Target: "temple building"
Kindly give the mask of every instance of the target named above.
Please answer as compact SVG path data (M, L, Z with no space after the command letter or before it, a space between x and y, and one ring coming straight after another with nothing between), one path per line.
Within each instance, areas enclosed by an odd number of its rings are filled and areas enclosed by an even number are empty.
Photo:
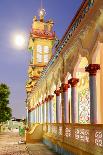
M54 25L52 18L45 22L45 10L41 8L40 15L40 20L35 16L33 20L32 27L29 40L28 48L30 52L31 56L30 63L28 69L28 80L26 84L27 100L26 98L27 119L28 129L26 133L26 141L30 143L42 142L49 146L57 152L62 155L103 155L103 87L103 0L84 0L77 12L71 23L68 27L65 33L59 42L53 29L53 23Z

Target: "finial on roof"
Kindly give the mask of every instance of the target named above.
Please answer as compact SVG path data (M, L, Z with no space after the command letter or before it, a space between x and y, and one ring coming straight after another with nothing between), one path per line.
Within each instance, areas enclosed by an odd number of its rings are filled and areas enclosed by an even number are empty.
M44 19L44 17L46 13L45 9L41 9L39 13L40 19L40 21L43 21Z

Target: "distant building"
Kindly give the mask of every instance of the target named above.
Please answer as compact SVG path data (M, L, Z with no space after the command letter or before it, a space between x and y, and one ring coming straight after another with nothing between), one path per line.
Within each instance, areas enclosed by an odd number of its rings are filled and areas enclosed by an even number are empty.
M4 123L1 129L1 131L7 132L8 130L8 132L11 131L17 132L20 130L18 130L20 125L21 127L23 124L23 120L21 119L17 119L13 117L12 119Z

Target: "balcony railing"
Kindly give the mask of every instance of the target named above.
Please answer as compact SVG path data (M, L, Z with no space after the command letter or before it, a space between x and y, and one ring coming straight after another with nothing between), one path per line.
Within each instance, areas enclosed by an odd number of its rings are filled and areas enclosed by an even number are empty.
M60 141L69 145L71 145L84 151L87 151L91 153L96 152L103 154L103 125L101 124L94 124L96 125L88 124L64 124L64 125L60 123L54 123L50 124L48 123L43 125L43 130L45 135L51 138L51 140L53 139L57 140L57 144L59 140Z

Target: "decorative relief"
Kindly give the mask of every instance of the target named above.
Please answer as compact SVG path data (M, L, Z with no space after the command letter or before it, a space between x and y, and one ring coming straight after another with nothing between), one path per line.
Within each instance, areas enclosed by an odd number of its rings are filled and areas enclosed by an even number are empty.
M51 133L51 125L48 124L48 133Z
M66 127L65 130L65 136L66 138L71 137L71 128Z
M62 126L59 126L58 133L59 136L62 136Z
M77 128L76 130L75 128L75 139L85 142L89 142L89 130L87 129L81 129Z
M56 96L54 94L53 103L53 120L55 124L56 121Z
M96 131L95 134L95 144L98 146L103 147L103 131Z
M57 126L53 125L52 126L52 134L57 135Z
M79 90L78 96L79 110L79 123L90 123L90 95L89 88L85 88L87 89L84 89L80 91Z

